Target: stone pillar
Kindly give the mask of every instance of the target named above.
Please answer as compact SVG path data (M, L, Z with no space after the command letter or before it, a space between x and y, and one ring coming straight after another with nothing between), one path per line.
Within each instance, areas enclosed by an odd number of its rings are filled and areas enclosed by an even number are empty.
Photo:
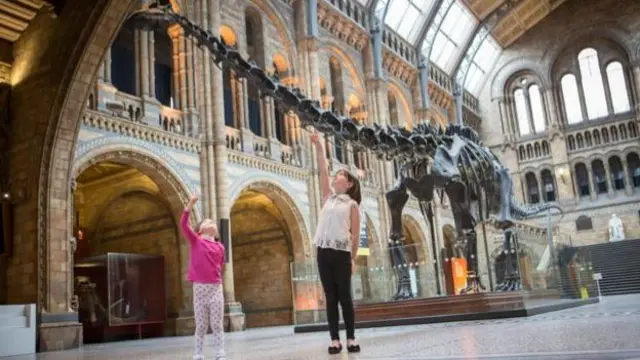
M155 34L152 30L147 32L148 40L147 38L148 54L148 58L149 64L148 62L149 76L149 95L152 99L156 97L155 90Z
M548 127L550 128L555 125L559 127L557 109L553 92L553 88L549 88L544 90L544 95L545 101L547 105L546 107L548 111Z
M181 57L180 52L181 49L180 44L180 37L183 32L182 27L173 24L167 31L172 43L172 88L173 108L177 109L181 109L181 75L183 72L180 61Z
M636 63L638 64L634 64L632 69L633 71L633 78L635 87L635 91L636 115L637 113L636 118L640 120L640 63Z
M605 175L607 187L607 192L610 197L613 197L614 195L615 190L614 189L613 182L611 174L611 170L608 162L607 159L604 159L603 164L603 166L605 170Z
M589 181L590 196L591 200L595 200L596 198L596 192L591 164L587 164L588 177Z
M153 74L153 33L145 30L135 30L135 41L137 70L137 91L142 101L142 118L139 120L149 125L161 127L160 116L160 104L155 98L155 87L152 82L156 78Z
M632 196L633 192L632 181L633 180L630 175L631 175L629 171L628 164L626 158L622 158L621 160L623 167L624 174L625 194L628 196Z
M112 79L111 74L111 47L108 47L98 72L97 91L97 97L96 102L98 110L108 112L106 105L107 102L112 102L116 101L116 95L117 89L111 83Z
M212 143L215 155L213 159L215 171L217 216L221 223L229 224L230 210L227 178L227 151L225 138L226 132L224 121L224 109L222 71L214 65L210 57L208 61L211 69L211 83L212 92L210 97L214 100L212 121L209 125L213 130ZM245 320L241 305L235 301L233 271L232 242L230 238L227 256L227 262L224 269L225 321L225 330L230 331L245 330ZM208 5L208 13L203 14L203 18L208 15L208 30L217 35L221 26L221 0L204 0Z
M270 125L270 133L268 138L271 157L272 161L281 162L282 146L280 142L277 138L276 129L277 131L276 122L281 120L276 117L275 110L275 106L274 99L270 97L267 98L266 106L265 106L268 112L268 122Z

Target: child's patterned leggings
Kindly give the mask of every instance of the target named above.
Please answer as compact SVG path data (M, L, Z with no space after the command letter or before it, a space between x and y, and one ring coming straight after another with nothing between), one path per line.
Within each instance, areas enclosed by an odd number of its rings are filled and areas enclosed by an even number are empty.
M224 309L223 284L213 284L193 283L193 293L195 324L195 350L194 359L203 359L203 349L205 336L210 324L213 335L213 342L216 352L216 357L224 357L224 334L223 323Z

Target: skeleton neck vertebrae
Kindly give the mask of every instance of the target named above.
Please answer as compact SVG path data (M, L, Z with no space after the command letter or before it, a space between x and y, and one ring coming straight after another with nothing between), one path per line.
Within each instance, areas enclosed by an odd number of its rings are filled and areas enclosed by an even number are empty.
M363 125L359 121L341 116L322 108L319 101L308 98L300 89L288 87L280 83L277 77L269 75L252 61L248 61L241 56L239 51L227 45L220 39L183 16L173 12L169 6L161 7L152 4L149 8L133 13L130 20L138 27L149 29L177 24L184 29L185 35L196 40L200 46L208 50L217 66L227 66L239 78L244 78L264 96L272 97L281 111L295 113L304 127L310 126L340 142L349 142L356 148L368 149L380 159L397 161L401 169L396 185L386 196L391 216L391 230L389 236L392 262L398 274L398 288L395 299L413 298L402 242L402 212L411 192L421 204L425 218L429 220L431 212L427 211L436 190L448 197L455 223L458 244L466 250L468 278L466 292L477 292L484 288L478 276L476 231L477 219L484 221L489 213L497 215L492 224L505 231L505 249L511 247L513 220L523 219L552 208L561 209L556 204L550 203L533 206L518 204L512 192L512 181L509 171L481 141L477 133L466 125L449 124L444 128L432 126L426 123L418 124L411 131L395 126ZM517 269L507 266L505 281L497 287L503 290L516 290L521 287ZM478 211L473 211L472 203L478 203Z

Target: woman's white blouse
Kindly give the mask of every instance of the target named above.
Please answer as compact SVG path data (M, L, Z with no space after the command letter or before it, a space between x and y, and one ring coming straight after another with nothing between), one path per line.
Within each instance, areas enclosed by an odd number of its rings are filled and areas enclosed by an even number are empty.
M351 207L358 204L346 194L333 194L326 201L321 211L314 240L317 247L326 248L351 252L351 234L350 230L351 224Z

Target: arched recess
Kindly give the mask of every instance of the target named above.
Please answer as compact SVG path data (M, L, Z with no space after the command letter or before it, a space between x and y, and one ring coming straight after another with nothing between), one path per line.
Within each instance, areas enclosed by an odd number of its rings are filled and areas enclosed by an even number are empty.
M291 263L302 264L308 259L309 243L304 230L304 222L290 195L278 186L270 182L258 181L247 185L234 195L230 215L231 241L230 252L233 264L234 289L236 298L242 305L246 316L247 327L256 327L282 325L291 325L293 321L293 302L297 296L292 285Z
M398 124L405 127L410 130L412 129L414 124L413 113L411 110L411 106L404 93L400 87L392 81L388 81L387 84L390 93L392 93L395 99L398 111Z
M356 264L352 285L355 302L364 301L372 301L389 298L394 287L392 283L386 275L388 274L388 255L386 248L386 244L381 244L377 236L374 225L370 217L365 211L361 211L362 221L364 223L367 239L368 254L360 254L356 257L355 264Z
M284 46L288 62L294 69L295 67L297 57L295 43L295 37L292 31L293 27L283 25L287 23L283 18L280 11L277 8L270 0L250 0L251 7L257 8L258 11L265 15L276 29L278 34L280 44Z
M494 273L494 278L496 283L501 283L504 279L504 272L507 256L511 257L512 264L519 266L519 270L523 287L530 290L533 285L531 275L540 261L540 255L538 254L528 245L523 241L521 239L518 243L518 249L512 249L508 255L505 251L504 244L500 244L490 255L491 264L491 268Z
M37 159L37 197L33 205L37 210L37 289L34 294L40 312L69 312L72 294L71 267L48 266L57 259L65 258L70 249L69 239L72 231L69 221L60 226L60 219L67 219L70 205L72 162L83 105L87 102L93 81L104 56L130 12L141 5L139 1L129 0L120 1L108 0L98 4L68 1L67 6L74 7L74 11L64 12L50 23L45 36L32 35L30 41L33 47L44 46L55 37L64 37L67 45L55 48L55 55L68 60L58 66L51 66L47 56L31 56L29 60L16 62L19 66L13 68L12 81L15 87L35 74L41 79L48 78L47 86L55 92L45 101L41 101L40 106L46 113L34 134L45 134L36 141L43 149L38 151L44 156ZM43 69L45 61L48 70L44 72L35 69Z
M405 257L409 267L410 281L412 285L412 289L417 292L417 297L424 297L430 295L436 289L430 289L431 281L433 275L430 269L432 265L429 261L428 250L426 239L418 221L413 217L405 213L402 217L403 231L405 250Z
M491 98L494 99L502 96L506 87L507 87L513 76L515 74L525 71L540 75L541 85L546 89L550 83L550 77L547 77L548 71L542 64L543 59L539 57L524 58L518 57L504 64L501 68L496 71L491 83Z
M99 202L107 205L120 198L125 194L135 191L139 192L143 189L146 193L156 195L156 201L166 207L176 224L190 198L191 190L180 179L175 173L164 165L162 160L151 154L147 154L141 151L133 151L129 149L114 150L108 149L98 149L88 153L76 160L71 170L71 175L75 185L78 178L90 168L100 164L117 164L135 170L149 180L141 183L127 185L122 189L115 189ZM182 277L178 277L182 283L181 299L173 299L174 302L179 301L174 307L179 310L190 309L192 303L191 284L183 281ZM180 274L185 274L188 262L188 246L181 236L176 247L180 265L178 270ZM67 222L70 235L74 228L74 218L73 207L69 206L67 214ZM198 207L192 214L192 224L200 218ZM72 205L74 202L71 198L68 204ZM91 228L88 235L92 234Z
M451 264L451 258L458 257L455 240L456 239L455 228L449 224L444 224L442 230L443 248L440 249L440 263L442 267L446 293L449 295L455 294L453 271Z
M342 68L348 70L342 74L348 77L353 85L356 94L359 98L364 99L366 98L366 93L364 85L364 79L363 74L359 67L353 62L351 57L340 48L340 44L329 38L322 38L322 42L325 47L321 49L326 54L328 58L335 56L339 61Z

